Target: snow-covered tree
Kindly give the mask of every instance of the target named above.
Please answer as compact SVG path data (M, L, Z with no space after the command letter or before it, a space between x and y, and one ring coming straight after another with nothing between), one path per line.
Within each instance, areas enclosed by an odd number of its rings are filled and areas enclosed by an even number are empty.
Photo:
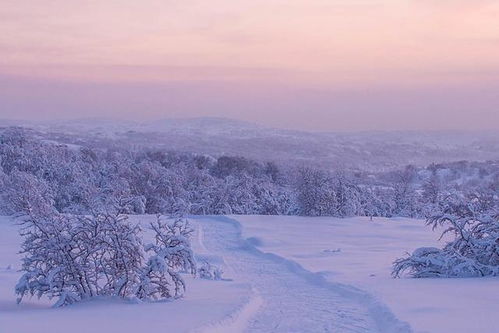
M185 284L179 272L184 271L195 274L195 265L188 237L192 230L181 219L169 224L160 220L151 224L154 234L154 243L144 248L141 231L138 226L129 222L126 216L102 213L91 216L52 213L44 216L29 216L24 219L21 232L23 240L21 253L24 255L22 267L23 274L16 287L19 302L28 295L40 297L45 296L58 299L55 306L63 306L97 296L112 296L126 298L153 299L179 297L185 289Z
M139 281L139 274L143 261L143 248L140 236L140 228L127 222L126 216L100 214L92 217L56 214L44 216L30 216L24 220L22 232L23 240L21 253L24 254L22 269L24 273L16 287L16 292L19 296L19 302L27 295L57 297L56 306L62 306L100 295L111 296L130 297L134 295L135 287Z
M413 180L415 176L415 170L413 166L408 166L403 170L396 173L396 177L393 185L394 189L395 211L397 215L401 216L414 217L414 209L415 197L416 193L413 188Z
M370 217L371 219L376 216L389 216L384 206L384 204L377 192L375 188L369 186L365 187L360 187L360 203L361 207L362 215Z
M45 215L49 214L54 210L53 205L54 202L52 193L48 184L31 174L13 169L9 177L3 176L3 187L0 191L0 196L2 200L3 209L9 214L32 215Z
M185 290L185 283L179 272L189 273L194 275L196 272L196 266L189 239L193 231L190 227L187 221L179 218L175 219L173 223L169 223L163 220L158 216L156 221L152 222L150 226L154 233L154 242L146 246L146 251L153 254L149 258L145 266L141 271L140 280L136 293L137 297L141 299L154 299L176 297L180 297Z
M449 235L454 238L446 244L442 250L434 248L420 248L408 257L399 259L394 262L393 275L400 276L403 272L407 272L414 277L462 277L495 276L499 275L499 220L498 199L495 194L485 193L474 193L466 198L456 197L451 197L442 205L441 210L426 220L428 224L434 228L441 227L445 228L441 237Z
M334 178L333 183L334 192L335 198L335 204L334 213L331 215L342 217L352 216L361 214L361 202L360 191L348 178L344 173L337 173Z
M336 197L333 188L333 181L329 174L323 171L309 168L301 168L298 172L298 176L296 189L297 193L297 203L300 215L313 216L333 215L334 209L336 205Z

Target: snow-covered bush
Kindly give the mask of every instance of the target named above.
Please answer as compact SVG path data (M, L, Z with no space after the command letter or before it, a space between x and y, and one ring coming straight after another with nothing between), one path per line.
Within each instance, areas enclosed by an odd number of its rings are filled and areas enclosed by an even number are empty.
M399 259L395 261L393 275L398 278L405 270L413 277L418 278L453 277L466 277L495 276L499 274L499 268L481 264L474 259L465 257L455 252L443 250L431 247L417 248L408 258Z
M22 267L23 274L16 287L19 302L27 295L41 297L58 298L55 306L61 306L98 296L114 296L124 298L136 297L140 299L154 299L180 296L186 286L178 271L196 272L188 238L190 231L187 225L180 220L170 224L158 220L152 227L155 233L155 244L144 249L140 228L128 221L126 216L100 213L92 216L53 214L42 216L28 216L23 222L22 235L24 239L21 252L24 256ZM146 260L147 250L153 254Z
M202 265L198 269L198 276L203 279L214 280L221 280L223 275L223 273L222 269L214 265L209 263L208 261L204 261Z
M190 227L187 221L180 218L175 219L173 223L168 223L158 216L157 220L151 223L150 227L154 232L154 242L146 246L146 252L152 253L145 266L141 271L140 280L136 293L136 296L141 299L153 299L176 297L181 296L185 290L185 283L179 272L195 274L196 270L195 262L189 239L193 231Z
M465 199L456 197L450 198L445 202L440 212L427 219L427 224L434 228L445 227L441 238L448 234L452 235L454 239L447 243L442 250L434 248L420 248L416 250L409 257L396 260L393 267L393 275L398 278L403 272L407 272L414 277L466 277L499 276L499 223L498 198L493 194L474 194Z
M44 217L31 216L25 219L23 223L22 235L24 239L21 251L24 255L22 267L24 273L16 287L16 292L19 296L19 303L26 294L40 296L46 295L50 298L58 297L57 306L62 306L99 295L128 297L133 295L136 285L139 281L139 274L143 261L143 248L139 233L140 228L127 222L126 217L100 214L92 217L56 214L52 214Z

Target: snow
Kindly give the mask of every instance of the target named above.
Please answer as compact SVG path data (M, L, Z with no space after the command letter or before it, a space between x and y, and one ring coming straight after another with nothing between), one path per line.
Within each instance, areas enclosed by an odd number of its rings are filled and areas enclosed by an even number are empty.
M242 332L248 328L247 326L251 319L261 308L263 304L263 298L255 291L253 291L253 295L245 305L240 309L230 316L223 320L217 323L212 324L194 331L194 333L227 333Z
M424 226L423 221L398 218L375 218L373 222L366 218L312 218L285 216L214 216L189 218L197 232L192 240L194 250L199 261L204 260L221 267L224 272L222 281L186 278L187 292L184 298L173 302L132 303L114 299L100 299L56 309L50 307L51 301L30 299L16 306L13 289L20 275L20 264L18 228L9 217L0 217L0 332L18 333L39 332L116 332L163 331L197 333L254 332L401 332L459 333L470 332L493 333L499 325L498 278L466 279L394 279L390 276L392 260L422 246L441 246L437 240L439 234ZM144 224L155 219L155 216L134 216L131 218Z
M499 310L499 278L437 279L394 279L390 276L392 260L423 246L442 247L438 241L439 233L433 232L420 220L396 218L375 218L373 222L366 218L349 218L345 219L278 216L236 216L243 228L243 237L248 238L262 251L275 254L294 261L311 272L319 272L329 281L347 284L365 291L386 304L396 317L409 323L415 332L425 332L440 333L497 332L499 321L497 314Z
M241 238L241 228L237 221L226 216L197 218L197 220L205 235L205 246L214 253L222 255L234 278L251 284L253 288L263 299L261 310L250 319L246 326L248 332L342 332L409 332L408 326L394 318L384 306L373 303L369 296L361 291L351 287L327 282L322 276L305 270L294 262L274 255L261 252L250 243Z
M49 332L56 333L102 332L104 327L106 333L141 332L146 328L152 332L187 332L235 317L234 313L250 301L251 290L248 285L237 281L213 281L186 277L187 291L184 298L171 302L142 303L138 304L114 299L100 299L56 309L51 307L55 300L37 299L28 299L17 306L14 288L20 275L20 257L18 253L21 240L17 233L18 228L10 218L0 216L0 332L11 333ZM140 217L148 221L155 218L154 216ZM195 249L198 244L193 244Z

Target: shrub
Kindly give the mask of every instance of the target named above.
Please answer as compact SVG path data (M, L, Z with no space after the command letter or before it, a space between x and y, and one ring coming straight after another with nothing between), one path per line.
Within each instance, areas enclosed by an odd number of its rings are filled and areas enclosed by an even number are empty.
M403 272L407 272L414 277L466 277L499 276L499 217L497 199L493 194L474 194L465 199L453 197L447 199L440 212L427 219L427 223L434 229L438 227L446 227L440 238L448 234L454 235L454 239L446 244L442 250L434 248L419 248L406 258L397 259L394 263L392 275L399 277Z
M198 274L200 278L210 280L222 280L223 271L218 267L209 263L208 261L204 261L202 265L198 270Z
M155 233L155 244L144 249L140 226L129 223L126 216L100 213L92 216L52 214L43 216L28 216L23 222L22 235L24 239L21 251L24 255L22 269L25 273L20 279L15 290L18 295L18 303L27 295L40 297L59 298L54 306L63 306L97 296L112 296L126 298L153 299L175 297L179 297L185 289L185 284L179 274L180 269L195 274L192 252L188 238L190 233L187 223L179 219L172 224L159 220L151 225ZM154 252L146 261L146 256L149 251Z

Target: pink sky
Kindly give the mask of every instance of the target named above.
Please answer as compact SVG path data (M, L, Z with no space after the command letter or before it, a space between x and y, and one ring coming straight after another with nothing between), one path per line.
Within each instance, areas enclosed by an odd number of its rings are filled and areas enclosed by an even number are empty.
M106 116L144 119L176 116L225 116L280 126L311 129L354 130L359 129L499 128L499 0L236 0L230 1L172 0L103 0L2 0L0 8L0 118L66 118L88 116Z

